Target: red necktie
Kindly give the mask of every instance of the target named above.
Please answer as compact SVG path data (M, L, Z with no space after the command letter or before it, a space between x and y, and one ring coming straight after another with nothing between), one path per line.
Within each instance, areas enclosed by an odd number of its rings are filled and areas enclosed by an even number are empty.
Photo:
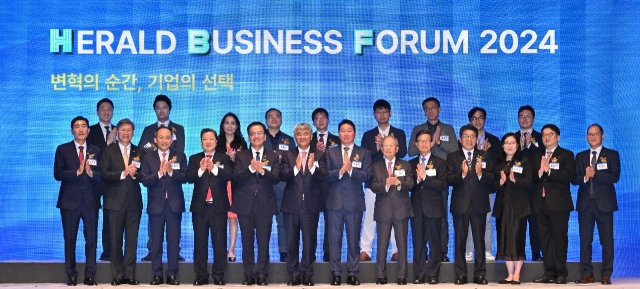
M210 187L208 187L207 195L206 196L206 200L208 203L212 203L212 192ZM209 155L206 156L207 160L208 161L213 157L210 155ZM208 168L207 171L208 172L209 172Z
M387 164L388 164L387 166L387 170L389 177L392 177L393 175L392 166L392 162L389 161Z
M82 146L77 147L79 148L79 152L78 156L79 160L81 166L84 166L84 150L83 152L84 147Z
M552 153L552 151L547 151L547 159L549 159L551 157ZM544 198L546 196L544 187L543 185L542 197Z

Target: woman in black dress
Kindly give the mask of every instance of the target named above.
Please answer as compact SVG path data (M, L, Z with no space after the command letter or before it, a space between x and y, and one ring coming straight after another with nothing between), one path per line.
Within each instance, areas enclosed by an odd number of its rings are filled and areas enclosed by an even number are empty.
M533 171L530 161L522 155L519 145L513 133L507 133L502 138L501 143L502 149L500 162L496 167L496 175L500 176L498 183L497 193L494 206L493 215L496 219L498 238L498 250L496 258L505 261L509 276L498 284L520 284L520 271L524 262L525 256L526 218L531 212L527 190L533 185Z

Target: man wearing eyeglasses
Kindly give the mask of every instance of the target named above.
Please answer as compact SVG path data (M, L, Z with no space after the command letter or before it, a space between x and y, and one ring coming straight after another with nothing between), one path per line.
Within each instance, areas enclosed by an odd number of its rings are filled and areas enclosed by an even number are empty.
M282 116L281 111L275 108L269 108L265 114L265 120L267 127L266 141L264 143L264 148L269 151L273 151L277 153L280 159L286 152L296 147L294 138L285 133L280 130L282 123ZM285 182L280 182L273 186L276 196L276 200L279 213L276 216L278 243L281 262L286 262L288 257L287 254L287 241L284 227L283 214L279 212L281 205L286 184Z
M606 285L612 284L610 277L613 271L614 255L613 212L618 210L617 198L614 184L618 182L620 177L620 159L617 151L603 147L604 134L602 126L593 123L587 130L587 138L590 148L577 154L575 161L576 165L575 176L572 183L579 186L576 208L578 215L580 239L580 259L582 270L582 278L574 282L578 284L594 283L593 267L591 262L592 252L593 233L595 224L597 224L599 237L602 248L602 259L601 284Z
M487 157L492 159L496 164L500 149L500 140L495 136L485 131L486 117L486 110L479 107L474 107L468 112L469 124L478 129L478 134L476 148L487 153ZM487 213L486 222L486 226L484 235L485 247L485 257L486 261L495 261L495 256L491 253L492 245L492 235L493 231L492 222L492 214L495 195L491 193L490 198L491 211ZM469 228L469 237L467 238L465 258L467 262L472 262L473 258L474 246L472 240L472 235L471 228Z
M274 185L280 181L279 172L279 157L277 153L264 147L266 139L266 126L259 122L253 122L247 127L247 131L251 145L250 149L238 152L235 158L233 180L237 185L230 210L237 214L241 231L243 252L242 256L245 278L242 285L267 285L267 278L269 270L269 246L273 216L278 213ZM254 243L257 239L257 265L255 262Z
M443 123L439 120L439 114L441 109L439 100L434 97L429 97L422 102L422 106L424 113L428 121L413 128L410 139L414 139L419 131L424 130L428 131L431 136L432 146L431 153L442 159L447 159L447 155L451 153L459 150L454 129L451 125ZM449 226L448 219L448 214L444 215L441 234L442 262L450 262L448 255L448 249L449 235L448 230ZM409 156L415 156L419 154L419 150L414 142L410 142L408 150ZM443 209L446 211L448 203L448 187L442 191Z
M542 137L540 133L532 128L535 120L535 109L529 105L523 105L518 110L518 121L520 129L515 133L516 141L520 143L520 147L524 156L531 160L534 160L534 156L544 153L544 147L539 143L542 141ZM527 220L529 227L529 236L530 246L532 253L532 261L542 261L541 251L540 236L538 230L537 219L536 214L531 214L527 216ZM530 204L533 206L534 202L533 201L534 191L532 187L528 192Z
M533 283L547 283L566 284L566 279L568 272L566 264L568 244L568 229L570 212L574 209L570 188L570 183L574 178L576 169L573 152L559 146L560 136L560 130L555 124L548 124L542 127L542 139L545 150L532 159L537 173L535 177L534 211L537 215L538 227L541 238L542 252L544 256L544 275L534 280Z

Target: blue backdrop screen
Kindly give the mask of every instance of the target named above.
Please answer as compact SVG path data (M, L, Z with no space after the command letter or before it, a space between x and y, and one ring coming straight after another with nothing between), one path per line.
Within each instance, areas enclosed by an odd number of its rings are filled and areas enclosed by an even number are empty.
M0 260L64 260L60 212L55 207L59 186L52 174L55 147L72 139L68 124L74 116L83 115L96 124L95 104L105 96L115 103L114 122L127 116L138 126L133 141L137 143L143 127L156 121L152 103L156 94L166 94L174 101L170 119L186 127L186 155L200 151L199 132L204 127L218 128L221 117L229 111L237 113L244 126L253 121L264 121L264 112L271 107L279 108L284 116L282 130L290 134L296 122L311 122L311 113L315 107L325 107L330 113L330 131L337 133L336 124L345 117L354 121L358 128L357 139L376 124L371 112L374 100L384 98L392 104L392 124L407 131L426 120L420 104L425 97L436 96L442 102L441 120L458 128L468 122L467 111L475 105L487 109L487 131L499 136L518 129L517 108L527 103L536 108L535 129L547 123L557 124L562 131L560 145L576 152L586 149L586 126L597 121L606 129L604 145L620 152L623 170L617 187L620 210L615 213L616 276L638 276L631 264L640 257L636 224L639 220L638 179L632 173L640 155L637 143L640 72L637 50L640 10L636 3L621 1L360 1L88 1L24 1L3 3L0 20L3 36L0 45L0 86L4 92L0 107L0 130L6 139L0 151L0 177ZM192 260L193 244L191 214L183 214L181 254ZM571 213L568 260L579 260L577 213ZM147 217L142 215L138 256L146 255ZM277 237L272 234L272 259L277 257ZM601 259L597 235L594 242L594 259ZM184 185L187 202L191 199L192 185ZM78 246L78 258L83 259L83 246ZM237 254L242 250L238 241Z

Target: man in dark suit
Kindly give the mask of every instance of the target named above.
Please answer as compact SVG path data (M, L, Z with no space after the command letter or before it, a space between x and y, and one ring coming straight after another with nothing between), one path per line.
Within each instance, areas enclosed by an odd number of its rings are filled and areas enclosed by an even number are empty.
M147 212L149 216L152 268L154 277L150 285L159 285L163 283L162 251L166 225L168 267L165 273L167 278L166 283L172 285L179 285L180 283L177 278L178 268L179 245L181 234L181 226L182 214L185 210L185 201L182 186L186 181L187 161L184 153L176 149L170 149L172 141L172 130L168 127L158 127L156 131L155 144L156 142L157 151L146 154L142 161L142 184L148 188L147 197Z
M311 126L305 122L294 126L294 134L298 147L293 148L282 156L280 175L282 180L286 183L281 209L283 216L288 247L288 252L287 268L290 276L290 280L287 285L293 286L302 284L306 286L314 286L313 280L315 256L317 245L317 234L319 213L325 209L321 188L321 183L324 178L323 171L318 168L316 158L317 150L309 145L312 138ZM301 235L303 244L301 262L299 257L300 241Z
M413 173L408 162L397 158L399 147L398 142L394 136L386 135L382 140L380 145L384 158L372 165L372 172L371 189L376 198L373 218L377 225L377 274L378 278L377 284L387 284L386 267L386 259L390 236L393 228L397 245L398 262L397 279L397 285L407 285L406 279L408 271L407 262L408 244L408 221L413 215L409 192L412 188L414 182Z
M369 151L354 144L356 131L355 124L349 120L342 120L338 127L341 145L327 149L320 161L320 168L327 173L325 180L330 183L329 195L326 202L330 231L329 235L330 241L330 267L332 274L331 285L340 285L342 272L340 265L342 246L343 231L346 224L347 244L347 285L361 285L357 277L359 270L359 243L363 212L365 208L364 195L362 185L371 178L371 159Z
M412 131L410 139L415 139L416 133L422 130L427 130L431 135L432 146L431 153L442 159L447 159L448 154L459 150L455 137L455 132L452 126L444 123L439 120L439 115L441 108L439 100L434 97L429 97L422 101L422 107L427 120L425 123L415 126ZM445 214L441 229L441 249L442 253L441 262L451 262L448 257L449 231L449 225L448 214ZM441 192L443 203L443 210L447 211L448 205L449 188L448 187ZM415 156L419 154L419 151L413 142L409 142L408 156Z
M89 127L90 130L87 139L87 143L97 146L103 153L106 147L116 142L117 132L116 127L111 123L114 108L113 103L109 98L104 98L99 100L96 106L96 113L99 118L99 122ZM109 211L104 209L103 210L103 217L102 240L103 251L100 257L100 261L111 261L110 246L111 241L110 232ZM100 195L104 196L106 189L105 183L99 183L97 189Z
M105 195L104 208L109 211L111 239L112 257L111 263L112 285L128 284L137 286L140 282L135 279L136 256L139 226L143 206L141 192L139 183L142 176L139 170L144 151L131 143L135 128L133 122L127 118L118 121L117 131L120 142L116 145L106 147L102 154L101 167L102 178L107 190ZM125 243L124 256L123 255L123 234Z
M411 194L411 199L414 216L411 220L412 236L414 253L413 258L414 273L415 277L414 284L425 284L425 275L428 275L428 283L433 285L439 283L439 277L441 261L441 235L442 218L448 213L442 206L442 191L448 187L446 180L446 161L431 153L431 136L427 130L421 130L416 135L415 141L420 154L410 161L411 171L414 171L414 184ZM427 240L430 248L428 264L426 267L425 252Z
M279 156L276 152L269 150L264 146L267 130L264 124L257 122L253 122L247 127L251 148L238 152L235 158L233 180L237 184L233 197L231 211L237 214L242 235L242 256L245 278L242 285L251 285L255 284L264 286L268 284L266 279L269 271L269 245L273 218L278 212L274 187L280 180L279 172L280 168ZM254 247L254 241L257 241L257 267L255 262Z
M403 130L394 127L389 124L389 120L392 115L390 103L382 99L378 99L373 106L373 115L378 124L375 128L365 132L361 141L361 146L370 151L373 165L383 159L382 140L385 136L393 136L398 140L399 149L396 156L402 159L406 154L407 150L406 141L406 136ZM372 251L372 246L376 225L373 214L377 196L371 191L371 183L365 185L365 203L366 207L363 228L360 243L361 250L360 257L360 261L371 261ZM392 261L397 261L398 257L395 236L392 228L391 237Z
M293 138L280 130L282 122L282 116L280 110L273 108L269 108L265 114L265 120L268 130L267 138L263 146L269 151L275 151L281 158L284 153L295 147L295 142ZM287 262L287 241L283 219L283 215L280 211L276 216L278 244L280 255L280 262ZM284 192L285 182L279 182L274 188L278 210L279 212L281 205Z
M466 241L468 236L468 229L470 223L476 255L474 266L474 283L481 285L487 285L484 236L486 221L486 214L490 211L489 194L493 193L493 184L495 180L493 169L493 160L487 156L486 152L476 149L477 139L477 129L469 124L460 128L460 142L462 146L462 150L449 154L447 158L447 182L453 186L451 200L451 212L453 217L455 236L455 269L457 277L455 284L467 284L467 268L464 254Z
M66 273L68 277L67 285L77 285L76 257L75 253L79 222L83 221L84 229L86 264L84 274L84 284L91 285L97 285L95 279L97 231L97 224L99 205L99 196L95 185L101 181L101 177L98 164L101 152L99 148L86 142L89 131L88 119L78 115L71 122L71 132L74 137L73 141L59 145L56 150L54 165L54 178L61 183L56 207L60 209L63 229Z
M193 284L195 286L209 284L209 272L207 271L208 243L209 232L211 232L211 242L214 253L214 257L212 269L212 275L215 285L225 285L224 276L227 269L226 248L226 234L227 214L230 208L229 200L227 196L227 183L232 177L233 163L228 155L215 151L217 144L217 133L212 129L206 128L201 131L201 144L204 151L190 156L186 175L188 182L194 184L193 193L190 208L192 216L194 235L194 269L197 277Z
M594 227L596 223L602 248L602 276L601 283L607 285L612 283L610 277L613 271L614 255L613 212L618 210L617 198L614 184L618 182L620 177L620 159L617 151L603 147L604 133L603 128L597 124L592 124L587 131L587 138L590 148L577 154L575 161L576 165L575 176L572 183L579 186L576 208L578 215L580 238L580 259L583 277L575 282L579 284L594 283L593 268L591 261L593 236Z
M475 107L468 112L469 124L477 128L478 130L478 135L476 149L484 151L487 153L487 157L492 159L494 164L497 163L497 158L499 157L500 147L500 140L495 136L490 133L485 131L486 117L486 112L485 108ZM487 212L484 236L485 247L486 251L484 252L486 261L495 261L495 257L491 252L493 236L492 215L494 200L495 195L491 194L490 199L491 210L488 214ZM466 244L466 251L465 258L467 262L471 262L473 259L474 246L472 240L472 235L471 228L469 228L469 235Z
M524 105L519 108L518 113L518 121L520 129L515 133L516 141L520 143L520 147L524 156L537 163L537 159L534 160L534 157L544 154L544 147L538 142L542 141L542 137L540 133L532 128L535 120L535 109L529 105ZM536 214L531 214L527 216L527 220L529 227L529 240L532 253L532 261L542 261L541 250L541 243ZM534 196L534 188L532 187L529 191L529 203L531 204L533 212Z
M574 209L570 189L570 183L575 176L575 165L574 156L572 152L557 145L560 139L560 130L556 125L548 124L542 127L542 139L545 150L543 155L534 156L532 160L537 172L534 197L534 211L537 215L538 227L540 234L545 271L543 276L532 281L536 283L548 283L565 284L568 273L566 263L568 244L568 227L570 212Z
M157 151L157 147L154 141L156 130L160 127L168 127L171 131L171 138L172 140L170 149L184 152L185 146L185 134L184 127L170 120L169 118L172 108L172 101L165 95L157 95L154 101L153 106L158 121L145 127L139 141L138 147L144 149L145 153L149 153ZM142 261L151 261L151 255L150 224L148 227L148 232L149 238L147 242L147 248L149 252L146 256L142 258ZM179 254L179 261L184 261L183 257Z
M315 109L312 113L312 119L313 123L316 128L316 132L314 132L311 141L310 146L316 150L316 160L320 160L321 154L328 148L339 145L340 141L338 136L334 135L328 131L329 119L329 112L325 109L320 107ZM328 223L328 215L325 208L322 213L324 222L323 262L329 262L330 258L329 241L328 232L329 234ZM329 183L325 181L320 183L323 199L326 202L329 190Z

